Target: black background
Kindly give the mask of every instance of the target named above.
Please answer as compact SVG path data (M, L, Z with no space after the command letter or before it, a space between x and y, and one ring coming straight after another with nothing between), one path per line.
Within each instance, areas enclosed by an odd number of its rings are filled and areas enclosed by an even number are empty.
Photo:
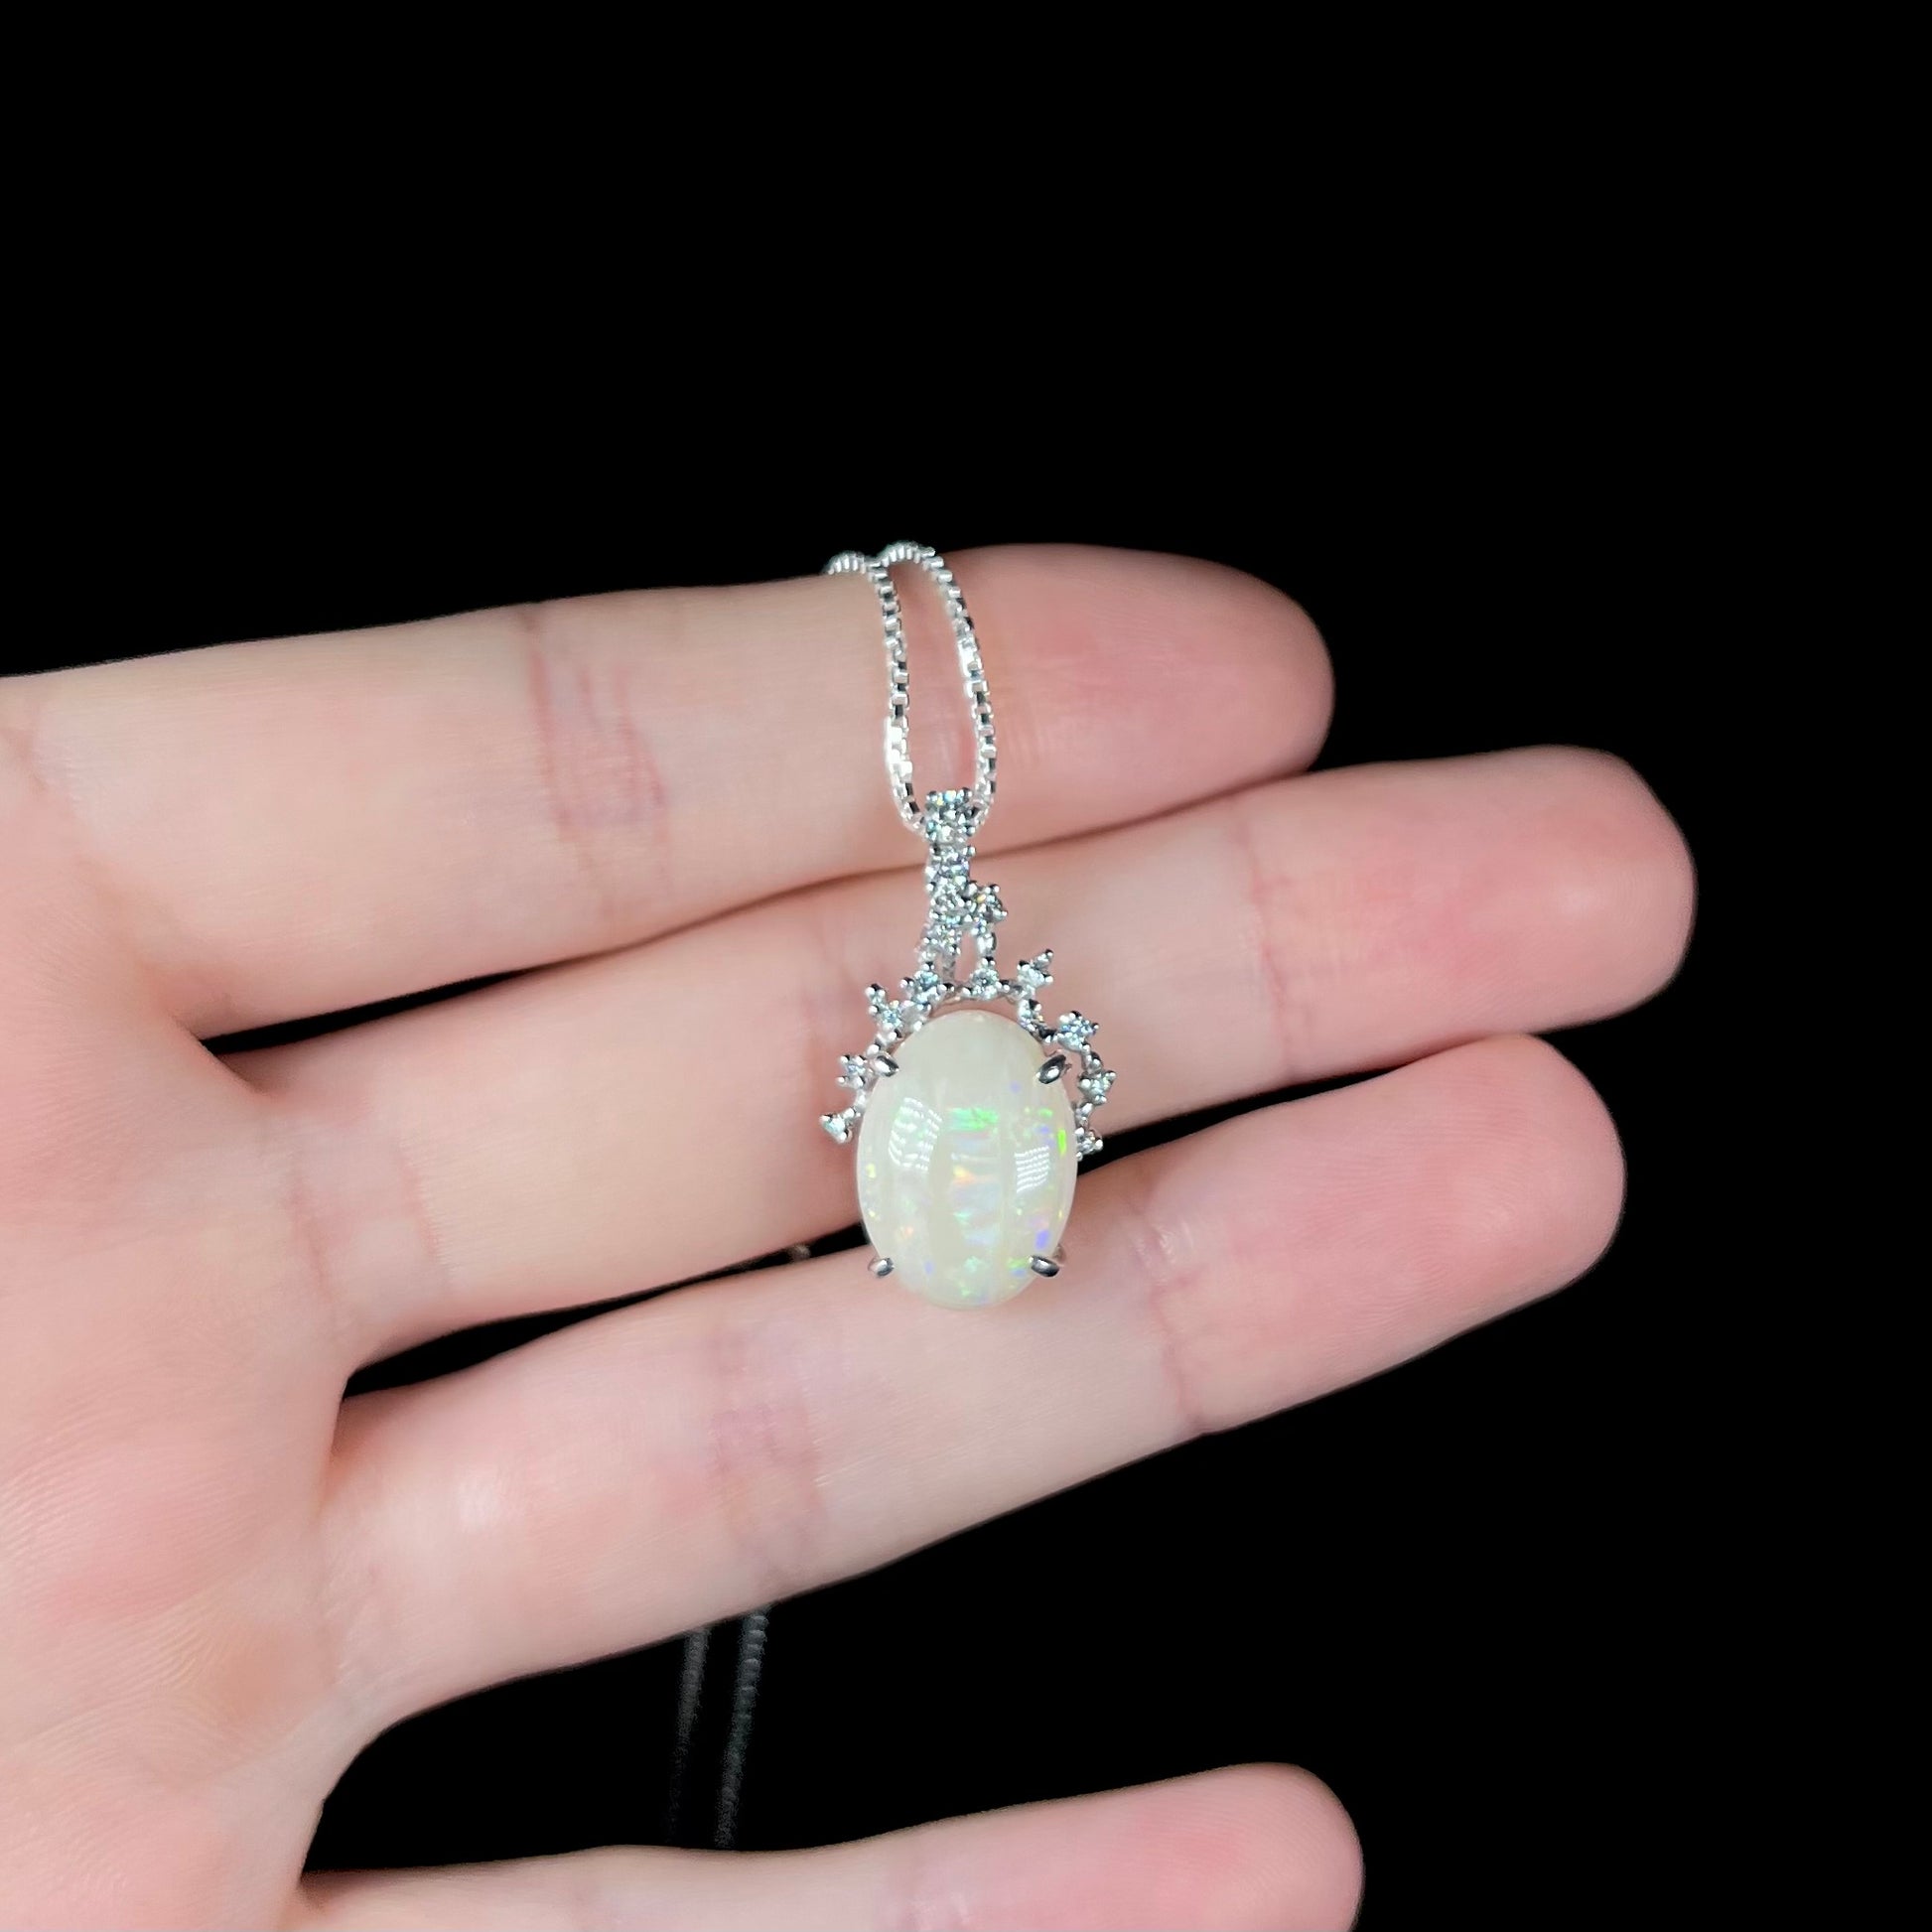
M1617 1113L1631 1167L1627 1219L1608 1258L1570 1292L1357 1388L1117 1474L777 1610L746 1793L744 1844L807 1845L967 1810L1261 1758L1309 1765L1349 1805L1366 1847L1370 1932L1467 1915L1490 1927L1641 1922L1659 1848L1698 1830L1710 1757L1704 1652L1712 1470L1703 1419L1725 1383L1710 1353L1713 1213L1704 1162L1724 1109L1706 1066L1708 950L1699 942L1680 981L1643 1012L1560 1037ZM418 344L389 368L378 407L317 395L308 365L200 373L192 393L124 415L72 500L87 529L88 579L23 651L34 665L431 615L517 598L807 572L836 550L911 534L952 551L995 540L1078 540L1189 552L1248 568L1302 600L1327 636L1339 688L1324 764L1565 741L1613 750L1640 767L1701 849L1714 801L1700 693L1714 654L1713 594L1685 565L1695 541L1696 435L1587 363L1438 370L1396 408L1378 383L1307 366L1144 389L1130 358L1074 411L1044 369L985 410L907 396L870 409L840 385L822 406L763 414L677 370L551 392L524 370L512 406L480 364L430 414L412 401ZM318 1863L444 1863L654 1838L664 1800L677 1667L675 1645L497 1690L411 1722L373 1745L324 1814Z

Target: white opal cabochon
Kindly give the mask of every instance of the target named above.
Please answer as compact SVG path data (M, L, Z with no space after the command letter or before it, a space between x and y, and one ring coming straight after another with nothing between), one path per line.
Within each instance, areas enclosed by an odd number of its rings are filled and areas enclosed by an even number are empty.
M1013 1020L988 1008L962 1008L933 1020L894 1049L899 1071L874 1086L857 1139L859 1207L874 1251L893 1262L892 1279L937 1307L981 1307L1007 1301L1035 1280L1032 1260L1055 1255L1070 1210L1078 1168L1069 1086L1077 1068L1057 1082L1040 1083L1041 1045Z

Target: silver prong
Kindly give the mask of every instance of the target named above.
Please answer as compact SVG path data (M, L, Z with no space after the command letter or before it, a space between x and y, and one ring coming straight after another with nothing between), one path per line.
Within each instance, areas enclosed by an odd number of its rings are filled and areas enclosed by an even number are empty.
M1036 1076L1039 1083L1050 1084L1059 1080L1066 1070L1069 1062L1065 1053L1055 1052L1042 1062Z
M1060 1272L1060 1264L1058 1260L1036 1255L1030 1259L1030 1265L1033 1271L1043 1278L1052 1278Z
M889 1256L879 1256L870 1265L870 1271L873 1276L883 1279L891 1275L894 1269L894 1262Z
M899 1069L897 1061L890 1055L882 1052L875 1055L873 1061L874 1066L880 1077L890 1077L896 1074Z

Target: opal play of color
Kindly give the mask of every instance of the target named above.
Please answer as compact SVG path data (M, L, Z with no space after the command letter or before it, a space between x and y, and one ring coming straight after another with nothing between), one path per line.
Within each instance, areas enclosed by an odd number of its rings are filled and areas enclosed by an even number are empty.
M1040 1043L1003 1013L966 1007L937 1017L894 1049L898 1071L874 1086L858 1137L859 1201L875 1253L892 1261L892 1279L938 1307L980 1307L1007 1301L1036 1279L1032 1262L1054 1256L1072 1204L1078 1157L1068 1079L1042 1084Z

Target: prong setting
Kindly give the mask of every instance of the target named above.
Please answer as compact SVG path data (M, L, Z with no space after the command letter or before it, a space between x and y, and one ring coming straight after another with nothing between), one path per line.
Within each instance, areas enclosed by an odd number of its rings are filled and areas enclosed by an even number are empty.
M1058 1259L1037 1255L1031 1258L1030 1265L1034 1273L1043 1278L1054 1278L1060 1271L1061 1265Z

